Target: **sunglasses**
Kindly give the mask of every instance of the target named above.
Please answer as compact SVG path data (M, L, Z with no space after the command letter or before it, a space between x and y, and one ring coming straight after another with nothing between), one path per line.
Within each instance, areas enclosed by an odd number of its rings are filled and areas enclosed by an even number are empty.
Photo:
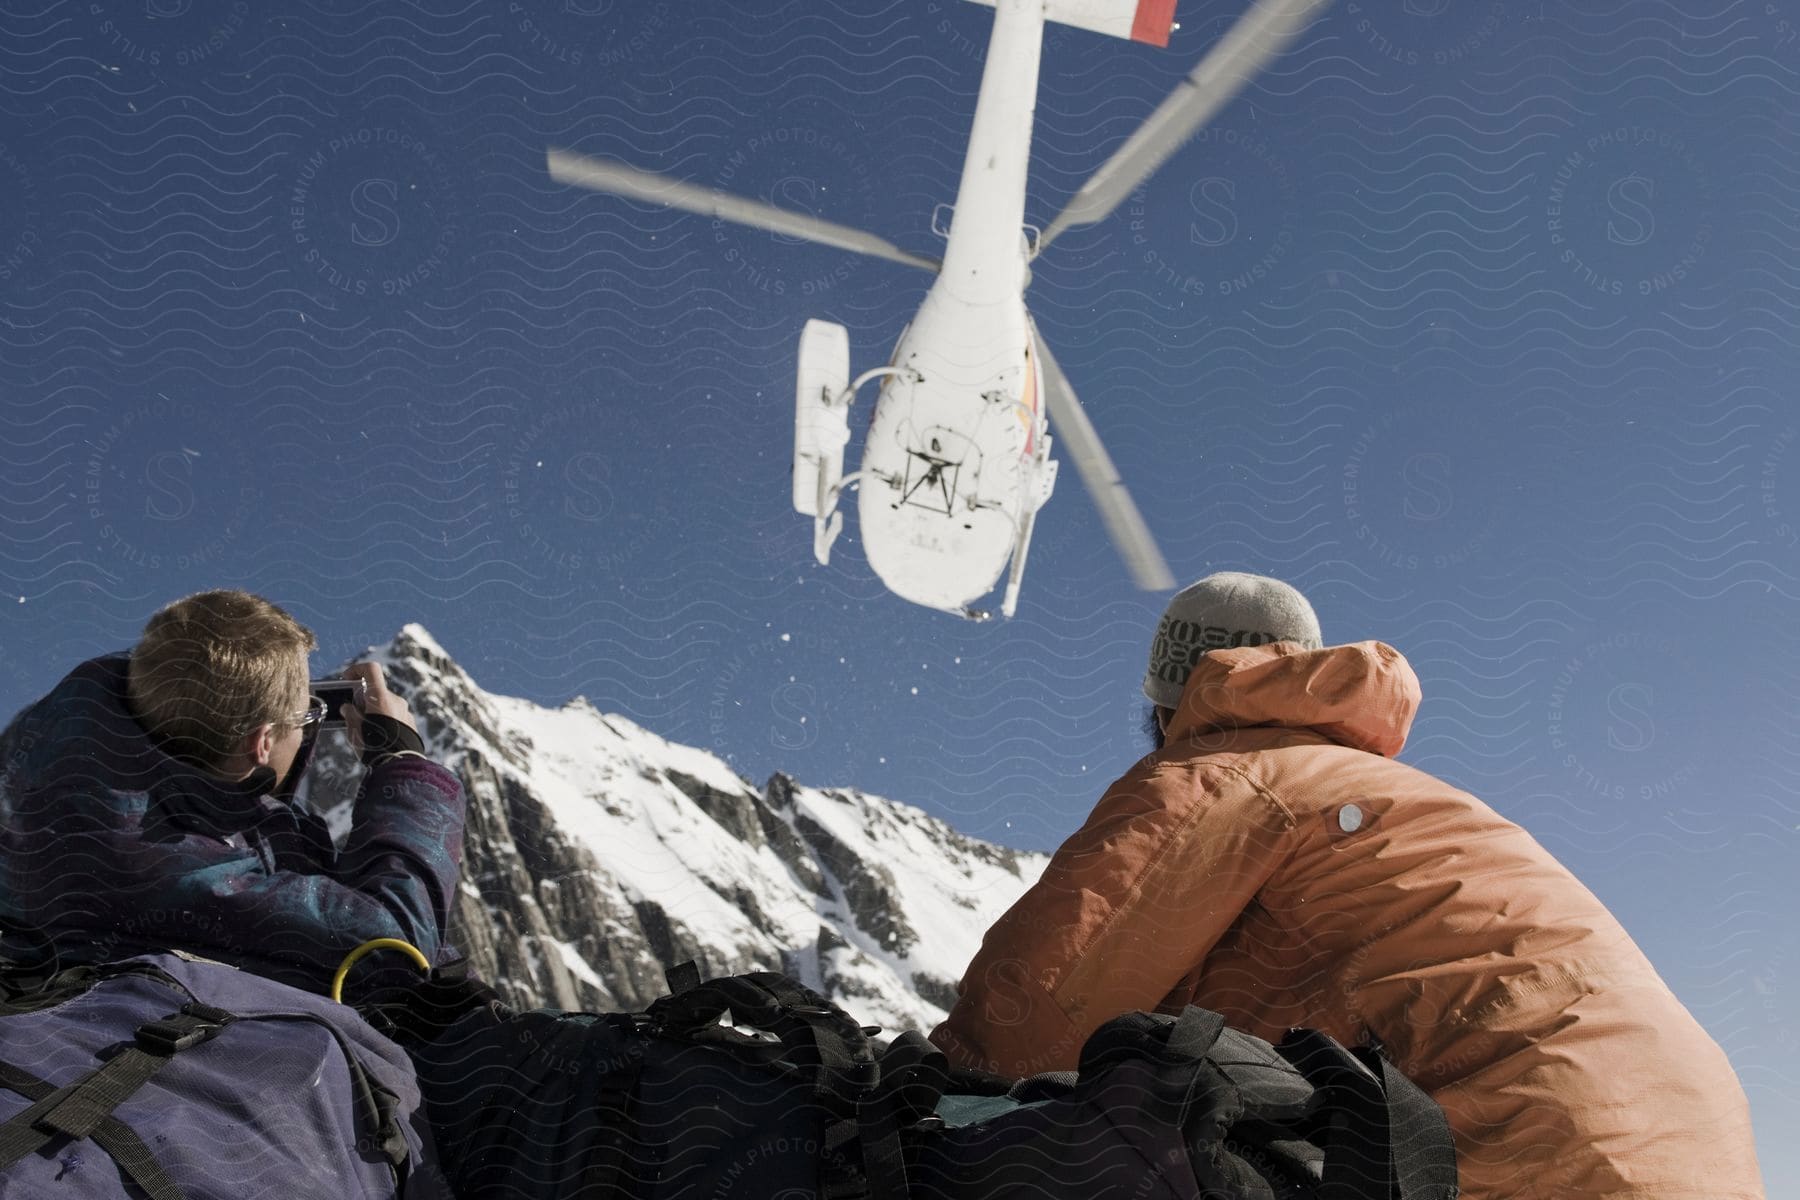
M289 715L281 724L287 727L310 729L323 724L330 711L329 705L322 699L314 696L310 706L304 711Z
M342 726L345 722L339 711L344 704L353 704L360 710L366 706L367 684L365 680L320 679L309 682L311 704L304 711L290 715L284 724L313 732L320 728Z

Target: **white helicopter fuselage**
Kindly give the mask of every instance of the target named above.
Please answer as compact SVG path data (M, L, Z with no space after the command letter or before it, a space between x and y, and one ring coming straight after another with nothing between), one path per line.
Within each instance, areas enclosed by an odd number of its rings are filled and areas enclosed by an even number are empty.
M1257 0L1041 232L1024 226L1024 209L1045 21L1166 47L1176 0L975 0L996 10L969 140L942 261L919 255L869 231L568 150L549 149L546 167L557 180L930 271L936 278L886 366L851 378L847 328L819 317L806 321L797 352L792 499L795 511L814 521L814 558L825 565L844 522L838 505L849 486L859 487L860 529L867 559L888 590L915 603L975 619L990 615L974 606L1010 567L1001 612L1014 613L1037 512L1054 490L1058 463L1050 458L1052 425L1135 583L1149 591L1173 588L1175 579L1079 400L1025 308L1030 261L1066 229L1098 223L1229 101L1330 0ZM851 408L861 386L881 380L858 471L843 474Z
M897 345L866 439L860 468L859 523L867 561L889 590L920 605L968 614L972 603L992 590L1011 559L1018 575L1037 509L1047 497L1055 468L1049 459L1044 384L1024 299L1030 249L1023 223L1044 17L1042 0L999 0L941 272Z

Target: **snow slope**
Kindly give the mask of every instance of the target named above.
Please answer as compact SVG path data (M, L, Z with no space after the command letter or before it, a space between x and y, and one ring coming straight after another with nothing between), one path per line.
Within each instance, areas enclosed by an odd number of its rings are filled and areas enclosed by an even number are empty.
M418 717L433 756L460 775L469 806L463 880L451 939L514 1004L572 1009L640 1009L664 992L663 969L692 957L707 975L781 969L830 995L867 1024L928 1029L941 1018L984 931L1042 871L1046 860L963 836L916 808L854 790L808 788L779 773L758 790L708 751L672 743L622 717L601 713L579 696L556 710L483 691L421 626L409 625L389 644L371 652ZM309 780L309 799L343 835L360 772L341 740L323 747Z

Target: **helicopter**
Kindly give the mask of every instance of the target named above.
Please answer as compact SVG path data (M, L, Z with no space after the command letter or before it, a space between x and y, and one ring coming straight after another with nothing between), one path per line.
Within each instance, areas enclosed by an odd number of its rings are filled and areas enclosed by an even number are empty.
M1027 227L1024 212L1040 60L1046 20L1166 48L1174 23L1175 0L972 0L996 8L962 171L947 231L934 213L931 228L947 239L941 260L910 252L877 235L815 216L562 149L547 151L549 175L561 182L713 217L925 270L936 276L886 364L850 378L848 330L840 324L815 317L802 328L798 352L792 500L797 512L814 520L813 556L824 565L844 524L839 504L846 489L857 489L860 534L868 562L887 589L906 600L977 621L992 615L976 605L1007 575L1001 616L1014 616L1038 512L1052 494L1060 463L1050 455L1054 439L1073 460L1134 583L1147 591L1173 588L1174 578L1119 473L1025 305L1031 262L1067 229L1098 223L1222 109L1330 0L1256 0L1169 96L1084 184L1047 228ZM858 471L843 473L851 407L861 389L878 387Z

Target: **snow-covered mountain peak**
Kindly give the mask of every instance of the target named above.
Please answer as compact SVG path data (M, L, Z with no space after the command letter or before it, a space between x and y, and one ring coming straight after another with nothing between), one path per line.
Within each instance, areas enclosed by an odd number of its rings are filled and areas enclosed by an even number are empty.
M779 968L836 998L861 1019L891 1028L930 1028L954 999L954 986L985 930L1041 872L1046 859L967 838L921 810L852 789L807 787L780 773L759 791L712 752L676 743L578 696L555 708L485 692L423 627L413 624L371 653L416 715L434 756L461 776L469 809L463 878L452 939L514 1003L568 1008L637 1009L664 992L663 969L693 957L709 975ZM348 785L355 781L346 746L324 747L315 780L340 782L337 796L311 795L341 829L348 824Z
M386 645L369 648L364 657L381 665L392 689L407 698L427 745L444 764L454 768L461 753L474 747L524 767L529 764L530 744L506 736L491 698L420 623L409 623Z
M420 653L450 662L450 656L422 624L415 622L404 625L390 646L391 650L403 647L415 648Z

